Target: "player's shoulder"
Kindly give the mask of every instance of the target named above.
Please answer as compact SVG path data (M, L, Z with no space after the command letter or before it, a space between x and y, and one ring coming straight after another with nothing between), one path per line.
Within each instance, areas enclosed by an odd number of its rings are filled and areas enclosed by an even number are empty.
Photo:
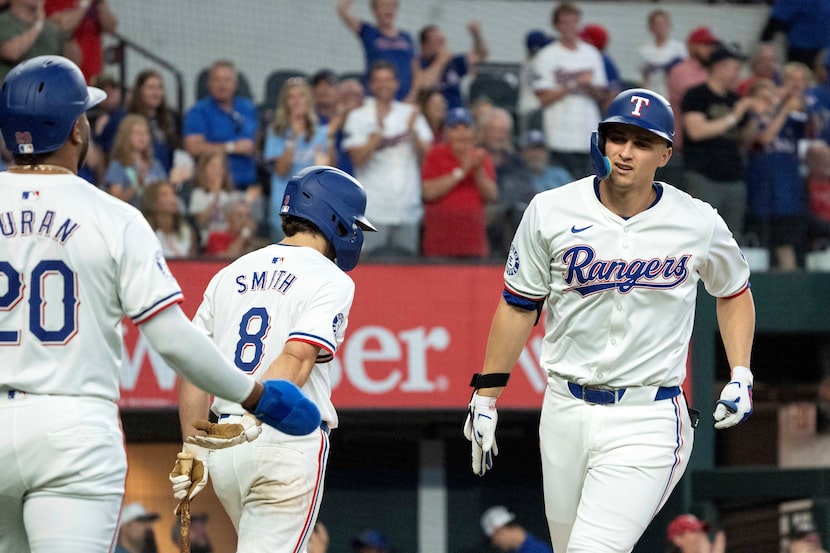
M683 209L692 212L697 216L701 218L712 218L716 214L716 210L712 205L705 201L695 197L688 193L666 182L658 181L657 184L663 188L663 194L661 200L666 202L671 208L678 209Z
M75 186L79 199L83 199L92 210L102 215L107 215L113 219L118 221L125 222L137 217L144 221L144 215L134 206L118 198L78 177L79 183Z
M592 175L586 177L580 178L558 187L540 192L535 195L532 202L538 206L547 209L556 206L561 206L566 204L570 201L575 201L580 198L584 197L586 193L591 193L593 186L595 177Z

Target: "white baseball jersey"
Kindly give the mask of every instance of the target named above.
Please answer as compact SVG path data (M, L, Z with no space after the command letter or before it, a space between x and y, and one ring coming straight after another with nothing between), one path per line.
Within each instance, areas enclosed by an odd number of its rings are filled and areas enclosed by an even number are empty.
M546 332L540 356L543 369L550 374L584 385L604 385L616 388L643 386L677 386L684 381L688 346L692 331L698 280L702 279L709 294L720 298L738 294L748 286L749 267L725 223L714 208L665 183L655 183L659 198L651 208L625 220L600 204L593 175L537 195L526 210L512 244L504 275L506 289L517 297L535 301L546 300Z
M649 69L648 76L648 88L668 99L668 88L666 84L667 67L670 63L688 58L688 51L685 43L670 37L663 45L658 46L654 40L640 46L638 50L644 66Z
M2 172L0 176L0 367L0 390L20 390L34 394L96 397L114 401L118 399L122 346L121 324L125 312L135 323L141 323L172 304L182 301L181 289L168 269L153 231L139 211L74 175Z
M543 109L543 124L549 148L556 151L582 153L589 153L589 141L584 138L596 129L601 117L600 109L596 101L586 93L568 95ZM533 68L535 77L534 90L550 90L565 86L581 73L590 72L592 85L605 88L608 84L603 60L598 50L589 44L579 41L577 50L568 50L557 41L541 49L533 59Z
M350 112L345 122L343 148L347 150L365 145L372 133L381 132L383 136L381 144L364 165L355 169L355 176L367 191L366 217L376 224L406 224L420 221L423 211L421 195L420 162L407 126L414 106L396 100L383 121L382 130L378 125L374 98L367 98L362 106ZM423 115L418 115L414 125L414 129L421 141L432 141L432 132Z
M300 340L321 347L318 361L302 390L318 407L324 420L332 429L338 425L337 414L331 402L331 388L327 365L343 341L354 294L354 282L330 260L312 248L274 244L241 257L215 275L206 289L203 300L193 322L205 331L236 366L254 378L261 379L288 340ZM241 414L245 411L240 405L217 398L211 409L218 414Z

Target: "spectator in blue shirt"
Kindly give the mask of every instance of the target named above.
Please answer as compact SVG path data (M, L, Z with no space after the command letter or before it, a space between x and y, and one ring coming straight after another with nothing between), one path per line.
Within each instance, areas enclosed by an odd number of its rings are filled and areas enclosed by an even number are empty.
M280 207L283 201L286 185L291 178L305 168L314 165L329 165L334 153L334 140L328 142L328 126L320 124L315 108L310 86L304 77L291 77L283 84L277 102L273 124L267 129L262 159L267 163L271 178L269 213L270 235L273 241L277 242L282 239Z
M543 131L536 129L530 129L523 134L520 141L520 154L531 175L531 181L536 193L559 187L576 179L565 167L550 164L545 137Z
M257 109L251 100L237 96L238 77L235 65L228 60L218 60L210 66L207 86L209 94L194 105L185 115L183 129L185 150L195 158L207 152L224 152L228 154L229 168L236 188L245 191L249 203L256 203L262 193L262 187L257 178L256 148L255 141L259 124Z
M342 20L360 39L364 50L366 73L375 61L384 60L394 65L400 86L395 98L400 101L413 102L416 91L414 84L417 80L419 71L416 60L414 41L409 33L397 28L395 20L399 6L398 0L369 0L377 25L372 25L351 13L352 0L338 0L337 11ZM368 82L364 75L364 87Z
M515 514L509 512L505 506L494 506L484 512L480 521L482 529L491 542L493 546L506 553L553 553L552 548L548 543L542 541L523 528L516 520Z
M425 90L437 89L445 96L449 109L465 106L461 90L461 83L464 76L473 72L478 64L486 59L488 50L481 33L481 24L477 21L470 21L467 27L473 41L473 47L469 52L453 55L447 46L445 35L437 25L427 25L419 32L420 48L420 57L419 61L421 72L418 87Z
M825 0L775 0L765 26L762 31L760 38L761 42L771 42L777 32L786 34L787 56L787 61L799 61L811 68L815 67L816 58L821 50L830 46L830 3Z

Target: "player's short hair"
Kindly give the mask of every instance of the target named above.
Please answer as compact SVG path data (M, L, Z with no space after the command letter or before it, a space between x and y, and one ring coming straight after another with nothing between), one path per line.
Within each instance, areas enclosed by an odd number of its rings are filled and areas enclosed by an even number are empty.
M311 221L303 218L289 215L283 215L281 225L282 231L287 238L303 232L321 236L325 238L324 234L318 226ZM334 260L336 256L334 248L330 241L327 238L327 248L325 254L329 259Z

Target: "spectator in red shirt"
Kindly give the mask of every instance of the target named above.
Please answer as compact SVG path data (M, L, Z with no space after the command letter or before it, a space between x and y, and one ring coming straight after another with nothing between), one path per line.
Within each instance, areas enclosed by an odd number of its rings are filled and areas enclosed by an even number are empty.
M251 209L249 203L244 198L230 203L226 206L226 218L228 222L227 230L218 230L209 233L204 252L206 256L227 259L235 259L244 254L254 250L264 245L261 240L256 237L257 224L251 213Z
M118 25L117 18L110 8L106 0L46 0L44 8L47 17L72 39L67 45L67 56L76 60L88 82L103 71L102 43L102 33L115 33Z
M446 142L435 145L429 150L422 164L422 192L424 204L424 228L422 250L423 256L486 258L489 253L486 225L485 204L496 201L498 194L493 161L484 149L475 145L472 114L464 108L455 108L448 112L445 125Z

